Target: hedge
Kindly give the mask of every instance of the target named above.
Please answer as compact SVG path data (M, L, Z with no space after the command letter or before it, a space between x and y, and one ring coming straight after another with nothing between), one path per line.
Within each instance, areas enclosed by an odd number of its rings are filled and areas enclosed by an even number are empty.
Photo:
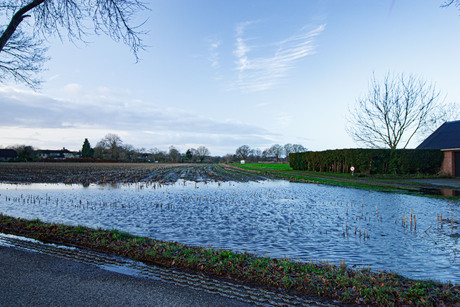
M443 154L440 150L434 149L398 149L394 150L388 149L341 149L339 150L330 150L315 152L311 151L299 153L294 153L290 154L290 166L295 170L301 170L325 172L350 173L350 166L354 166L356 173L373 174L437 174L441 167L443 160Z

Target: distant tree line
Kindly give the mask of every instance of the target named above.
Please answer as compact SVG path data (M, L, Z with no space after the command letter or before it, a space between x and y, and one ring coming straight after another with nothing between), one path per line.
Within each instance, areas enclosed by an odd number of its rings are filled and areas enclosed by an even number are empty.
M36 157L36 153L35 149L31 146L27 145L18 145L16 146L12 146L7 148L12 149L16 151L18 155L17 160L18 161L33 161Z
M135 148L131 145L125 144L119 135L111 133L104 136L93 148L86 137L80 151L72 153L66 150L71 155L65 156L63 155L51 157L43 157L44 150L39 150L27 145L20 145L8 147L18 152L18 161L35 161L55 159L95 162L100 161L146 162L157 163L218 163L223 162L228 163L239 162L244 159L247 162L289 162L289 154L303 152L307 150L304 146L297 144L285 144L284 146L277 144L263 150L256 148L252 148L248 145L243 145L238 147L234 154L228 154L224 156L211 156L210 150L204 146L200 146L196 148L189 148L183 153L171 145L167 151L163 151L155 147L149 149L141 148Z
M124 144L121 138L115 134L109 133L97 143L93 149L86 138L82 147L82 157L98 160L110 160L132 162L180 163L191 162L189 163L220 162L218 157L211 157L209 149L204 146L199 146L197 149L193 148L188 149L185 154L180 153L174 146L170 146L169 151L162 151L155 147L150 149L141 148L137 149L132 146L133 145Z
M289 154L294 153L304 152L308 150L302 145L298 144L292 144L288 143L283 146L278 144L273 145L266 149L262 150L258 148L252 148L247 145L243 145L237 148L234 155L227 155L222 158L227 162L236 162L242 160L246 162L289 162Z

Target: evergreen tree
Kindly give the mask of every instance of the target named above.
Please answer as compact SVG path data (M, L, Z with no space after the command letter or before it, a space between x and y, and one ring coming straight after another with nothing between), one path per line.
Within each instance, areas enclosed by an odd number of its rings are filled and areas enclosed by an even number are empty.
M85 138L82 148L82 157L85 158L92 158L94 155L94 149L92 148L91 147L89 142L87 138Z
M189 148L186 152L185 156L187 161L191 161L193 157L193 151L190 149Z

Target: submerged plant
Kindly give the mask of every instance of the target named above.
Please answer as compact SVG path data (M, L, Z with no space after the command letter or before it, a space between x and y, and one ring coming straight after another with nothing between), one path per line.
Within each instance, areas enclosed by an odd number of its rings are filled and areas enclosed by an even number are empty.
M256 256L252 254L195 246L189 246L175 242L166 242L132 235L115 230L93 229L81 226L72 226L41 222L37 220L31 221L0 215L0 232L23 235L44 241L94 249L124 256L137 260L169 267L172 266L185 269L199 271L234 280L245 280L276 289L292 290L302 295L312 295L341 300L346 303L381 305L379 306L412 304L421 305L454 305L460 303L460 288L449 283L438 283L429 281L411 280L393 273L373 272L369 269L351 270L343 261L338 267L327 263L304 263L286 258L280 259Z

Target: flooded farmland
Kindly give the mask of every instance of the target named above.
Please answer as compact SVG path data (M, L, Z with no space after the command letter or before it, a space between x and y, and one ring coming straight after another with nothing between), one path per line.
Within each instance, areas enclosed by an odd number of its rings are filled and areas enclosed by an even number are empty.
M169 184L150 181L135 183L91 184L33 183L0 183L0 212L10 216L91 227L113 228L139 235L164 240L177 241L191 245L200 245L244 251L275 257L288 257L303 261L327 261L338 264L342 261L351 266L396 272L411 278L430 279L460 283L459 202L405 195L382 193L353 189L275 180L250 181L190 181L185 178Z

